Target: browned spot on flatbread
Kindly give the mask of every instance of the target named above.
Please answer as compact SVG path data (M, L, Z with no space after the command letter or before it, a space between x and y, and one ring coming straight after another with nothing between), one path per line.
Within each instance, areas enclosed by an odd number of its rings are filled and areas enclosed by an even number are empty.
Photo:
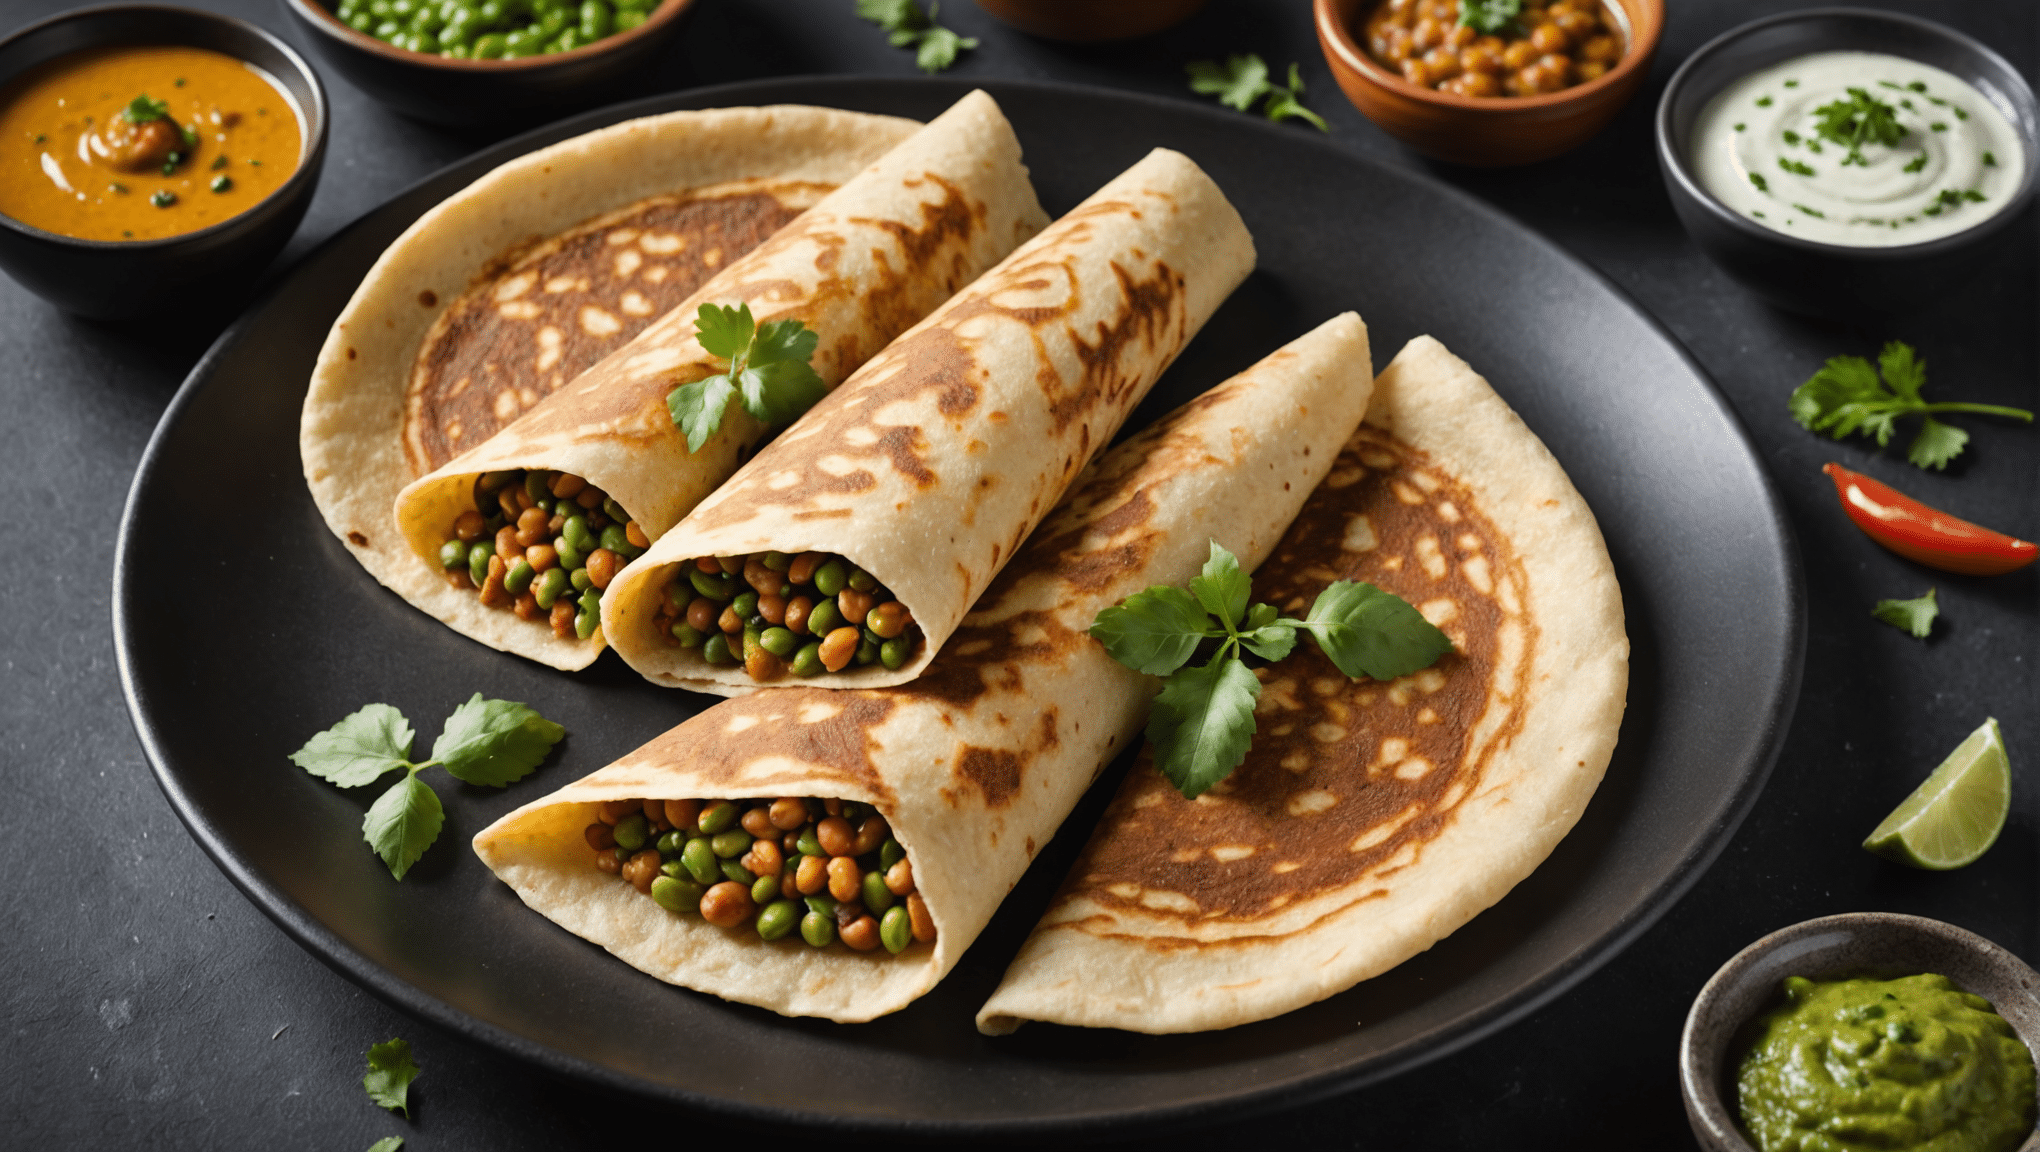
M728 255L753 250L828 190L827 185L787 184L765 191L701 197L666 195L649 198L588 221L497 262L442 313L421 345L406 398L405 446L409 464L420 476L481 442L556 388L626 342L693 293L716 269L705 262L706 251L719 247ZM437 297L426 291L419 303L432 308Z
M1004 808L1019 791L1023 770L1019 755L1010 750L964 745L959 750L954 771L981 793L985 806L991 808Z
M369 542L368 537L364 534L357 530L352 530L347 533L348 540L357 546L367 546Z
M438 302L438 298L436 293L428 289L420 292L418 298L420 305L426 308L436 307Z
M1256 920L1292 903L1374 879L1351 899L1370 899L1454 819L1458 805L1478 788L1488 765L1520 728L1521 713L1510 705L1527 690L1537 635L1527 613L1527 580L1508 540L1481 512L1472 494L1419 451L1363 427L1256 576L1256 596L1279 606L1310 601L1334 578L1370 582L1421 606L1452 603L1445 628L1457 647L1433 668L1388 684L1349 680L1307 640L1287 660L1257 672L1264 684L1254 744L1243 766L1199 801L1187 801L1155 771L1147 750L1106 813L1067 881L1062 900L1077 892L1103 905L1184 922ZM1499 633L1507 625L1521 630L1523 654L1502 667ZM1475 731L1492 706L1509 708L1497 729L1474 746ZM1504 581L1519 608L1512 616L1501 607ZM1169 906L1181 896L1194 900L1194 910Z
M804 780L794 795L829 795L831 783L860 788L888 812L895 797L871 763L875 746L871 733L893 714L897 701L881 693L789 687L731 699L701 713L632 754L631 760L653 764L683 764L711 783L728 784L754 780L753 765L772 756L789 759L787 787Z

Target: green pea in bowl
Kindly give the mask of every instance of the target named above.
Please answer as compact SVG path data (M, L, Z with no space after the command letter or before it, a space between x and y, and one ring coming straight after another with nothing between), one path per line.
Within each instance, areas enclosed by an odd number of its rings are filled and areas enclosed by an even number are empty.
M534 118L544 121L605 101L635 72L651 61L676 33L691 0L279 0L291 19L303 30L324 62L379 102L408 117L452 128L499 127Z

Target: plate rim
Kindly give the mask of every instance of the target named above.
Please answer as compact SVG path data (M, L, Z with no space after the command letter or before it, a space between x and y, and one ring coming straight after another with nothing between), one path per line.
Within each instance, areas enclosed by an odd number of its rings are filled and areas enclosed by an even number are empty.
M933 1137L1116 1133L1132 1127L1175 1129L1224 1110L1230 1118L1246 1118L1356 1090L1440 1060L1513 1025L1559 998L1623 952L1673 907L1714 864L1763 792L1785 743L1799 701L1808 629L1804 564L1774 479L1733 404L1686 346L1648 309L1594 265L1500 209L1426 173L1394 166L1324 138L1310 137L1181 99L1087 84L1021 79L880 76L829 73L774 77L657 93L566 117L469 152L403 186L264 279L272 290L348 239L391 205L463 168L482 162L499 164L552 142L627 119L683 109L786 103L833 104L802 96L856 84L872 89L951 89L959 97L971 90L1101 99L1263 131L1286 147L1302 147L1384 172L1495 223L1589 278L1644 324L1692 373L1753 466L1763 497L1761 512L1779 546L1786 627L1779 661L1763 669L1773 688L1753 741L1756 762L1695 848L1676 862L1667 880L1636 901L1611 930L1500 1002L1463 1015L1371 1059L1291 1076L1234 1092L1079 1116L966 1120L874 1114L822 1113L688 1091L636 1077L536 1041L450 1004L372 961L236 855L222 834L207 823L180 781L151 722L130 645L130 553L138 504L165 451L171 431L218 363L279 297L270 291L228 325L198 359L164 409L137 462L117 526L111 594L114 655L124 703L153 776L185 829L232 884L289 937L331 970L401 1011L556 1074L648 1101L703 1109L725 1118L871 1134L904 1133Z

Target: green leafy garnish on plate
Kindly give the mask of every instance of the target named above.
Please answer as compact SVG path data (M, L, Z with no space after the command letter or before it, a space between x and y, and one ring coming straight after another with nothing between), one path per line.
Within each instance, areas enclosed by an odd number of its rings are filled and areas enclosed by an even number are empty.
M1830 102L1815 109L1816 130L1823 138L1848 148L1848 155L1841 161L1842 165L1868 166L1861 149L1865 143L1875 143L1888 147L1896 145L1906 135L1906 130L1896 117L1896 108L1880 100L1863 88L1848 87L1848 99Z
M1930 588L1923 596L1910 599L1880 599L1873 608L1872 615L1878 620L1906 632L1918 639L1927 638L1938 615L1938 607L1935 589Z
M1521 0L1460 0L1458 22L1483 34L1496 34L1512 27L1521 13Z
M144 94L140 94L123 109L121 116L131 124L140 124L168 118L169 112L167 101L154 99Z
M1861 357L1841 356L1829 359L1824 367L1793 392L1788 403L1793 417L1801 426L1839 440L1855 432L1874 437L1880 448L1888 445L1900 416L1921 415L1923 424L1908 449L1908 460L1918 467L1940 469L1962 452L1970 436L1960 428L1934 419L1934 413L1965 412L1998 416L2032 422L2033 412L2003 406L1961 402L1926 402L1922 396L1926 367L1909 345L1895 341L1886 344L1875 367Z
M1240 568L1236 557L1214 541L1202 571L1185 589L1155 585L1101 611L1089 631L1115 660L1137 671L1165 678L1146 729L1157 767L1186 797L1195 798L1229 775L1244 759L1255 731L1254 710L1261 684L1243 661L1243 651L1274 663L1291 654L1299 633L1308 633L1330 660L1347 676L1389 680L1428 667L1452 648L1450 640L1405 601L1370 584L1335 581L1320 594L1304 619L1284 618L1268 603L1251 604L1251 579ZM1206 661L1192 663L1200 644L1213 639L1222 641Z
M312 774L347 789L367 785L391 771L404 770L405 777L376 800L364 817L363 836L399 881L435 840L443 825L443 808L434 790L417 777L426 767L439 766L464 783L503 787L533 772L566 731L521 703L484 698L478 692L449 716L427 762L408 760L415 733L401 711L382 702L367 705L311 739L289 759Z
M379 1140L369 1148L367 1152L397 1152L402 1148L404 1141L401 1136L389 1136Z
M952 67L960 51L974 49L980 44L976 38L964 37L936 23L935 18L939 13L939 4L932 3L925 14L914 0L856 0L857 16L879 25L888 34L889 42L896 48L915 48L917 67L930 75Z
M825 395L828 390L809 363L818 345L818 334L798 320L788 319L756 324L747 303L733 307L703 304L697 315L698 340L705 351L730 363L727 372L675 388L666 398L673 422L686 434L690 453L697 451L720 426L729 402L738 398L749 413L766 425L790 423Z
M372 1101L385 1109L403 1114L408 1119L408 1088L421 1072L412 1058L408 1042L401 1039L392 1039L371 1047L367 1053L367 1072L362 1081L364 1088ZM379 1147L393 1138L401 1145L401 1138L391 1137L375 1146Z
M1279 122L1290 119L1300 119L1328 132L1327 122L1300 102L1304 92L1299 66L1293 62L1289 70L1287 88L1271 83L1267 64L1256 54L1230 55L1223 65L1213 61L1196 61L1186 65L1191 89L1201 94L1217 96L1222 104L1240 111L1250 111L1255 100L1267 97L1261 111L1270 121Z

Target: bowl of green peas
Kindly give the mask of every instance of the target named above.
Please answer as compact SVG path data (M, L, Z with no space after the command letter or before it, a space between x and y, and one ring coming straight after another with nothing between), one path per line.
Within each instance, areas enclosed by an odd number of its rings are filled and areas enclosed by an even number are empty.
M649 61L676 31L690 0L281 0L286 11L305 30L321 57L345 78L397 112L419 120L452 127L494 126L522 119L535 110L561 114L608 98L628 75Z

